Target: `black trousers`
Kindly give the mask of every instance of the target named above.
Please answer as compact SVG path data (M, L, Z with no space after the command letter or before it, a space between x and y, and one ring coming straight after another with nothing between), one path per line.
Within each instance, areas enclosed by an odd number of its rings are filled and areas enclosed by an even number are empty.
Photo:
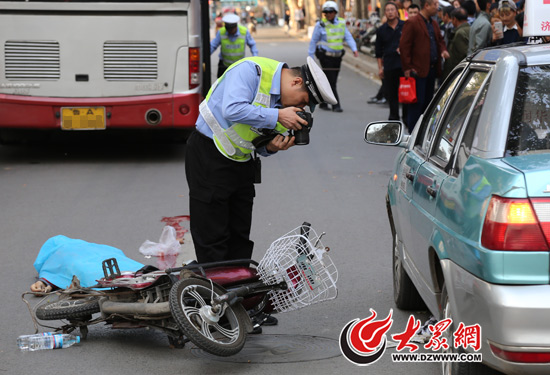
M337 80L341 65L342 57L333 57L327 56L318 50L316 53L316 56L319 60L322 68L328 80L332 90L338 103L335 105L333 105L333 108L340 108L340 102L339 97L337 91Z
M380 99L386 98L386 93L384 79L381 79L382 83L378 92L377 91L376 99L378 100L382 100Z
M217 75L217 78L220 78L224 73L227 69L229 67L225 66L225 65L222 60L219 60Z
M427 107L434 96L436 76L437 74L436 67L432 65L427 77L422 78L418 77L416 79L416 88L417 102L408 105L408 120L407 124L409 129L409 133L412 133L418 119Z
M384 80L385 96L389 104L390 109L389 120L400 120L399 111L398 91L399 89L400 79L403 75L402 69L396 69L388 71L384 70ZM402 105L402 118L405 124L407 121L407 105Z
M190 226L198 263L237 259L251 259L254 243L249 239L252 217L253 200L255 196L254 179L254 168L253 161L243 162L238 162L228 159L219 152L212 140L195 130L187 141L185 157L185 168L189 191L190 213Z

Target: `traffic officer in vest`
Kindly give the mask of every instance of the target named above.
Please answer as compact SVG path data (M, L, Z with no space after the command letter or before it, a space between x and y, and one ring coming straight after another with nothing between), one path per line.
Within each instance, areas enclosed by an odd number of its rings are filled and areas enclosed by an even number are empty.
M337 112L343 112L336 88L338 76L340 69L342 58L345 52L343 45L344 40L351 49L355 57L358 57L358 52L356 44L350 32L346 27L344 19L336 17L338 10L338 5L333 1L326 1L322 7L323 18L316 23L309 46L308 54L312 57L315 55L319 60L331 86L333 92L338 102L337 104L332 106L332 111ZM320 109L329 110L328 104L321 104Z
M217 32L216 37L212 40L210 45L211 49L211 54L221 45L220 59L218 67L217 77L219 78L231 64L245 57L245 44L249 46L252 56L257 56L258 52L255 41L250 34L248 30L245 26L239 24L240 17L232 13L227 13L222 19L224 26Z
M185 168L189 191L190 227L198 263L251 258L254 244L249 238L252 220L252 212L255 189L254 185L259 169L257 154L266 157L294 146L295 137L287 134L288 130L299 130L307 121L296 114L308 105L312 112L316 105L325 102L333 104L337 103L325 74L312 58L307 57L307 63L299 67L289 68L285 63L262 57L247 57L233 64L214 84L201 104L195 130L186 141ZM276 319L270 316L271 324L276 324ZM261 146L258 140L266 140Z

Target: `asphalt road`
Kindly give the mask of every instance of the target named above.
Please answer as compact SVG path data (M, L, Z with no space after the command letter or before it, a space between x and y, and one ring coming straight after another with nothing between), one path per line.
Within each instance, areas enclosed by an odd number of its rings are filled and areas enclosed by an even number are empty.
M331 256L339 271L338 299L279 316L279 326L264 328L264 335L251 337L240 356L223 360L206 355L189 343L184 349L169 349L164 334L146 330L114 330L104 326L91 327L88 339L76 346L63 350L22 353L16 348L17 335L33 333L33 324L21 295L36 278L33 262L42 244L50 237L59 234L120 248L132 259L147 262L137 250L144 240L157 241L163 228L162 218L188 214L187 189L184 172L184 145L147 141L130 135L118 138L90 134L89 140L75 139L30 146L0 146L1 265L0 374L94 374L288 374L438 374L440 367L437 363L392 363L390 350L377 362L366 368L354 365L341 356L337 341L341 330L350 320L369 317L373 308L382 319L393 309L393 325L389 333L403 332L410 313L397 310L392 302L391 237L384 205L385 190L397 149L365 145L363 138L364 127L368 122L387 118L388 107L366 104L366 100L377 92L378 85L356 70L345 67L340 74L339 89L344 113L315 111L310 146L294 148L263 160L263 183L257 186L252 236L256 244L254 258L259 260L274 239L308 220L318 232L326 231L323 243L331 248ZM259 31L257 42L261 55L286 61L292 66L302 65L307 54L307 42L268 29ZM415 316L424 322L430 314L419 312ZM35 297L27 299L33 304L39 300ZM212 59L217 66L217 52Z

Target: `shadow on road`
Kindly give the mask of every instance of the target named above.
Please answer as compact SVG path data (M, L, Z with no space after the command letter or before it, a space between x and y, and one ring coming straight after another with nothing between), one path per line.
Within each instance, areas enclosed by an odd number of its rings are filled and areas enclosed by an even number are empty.
M0 145L0 164L38 164L44 162L73 162L77 163L84 162L100 163L119 162L163 162L179 160L183 161L185 141L185 135L166 132L159 132L127 130L122 131L109 130L105 131L67 132L36 132L25 135L19 135L8 144Z

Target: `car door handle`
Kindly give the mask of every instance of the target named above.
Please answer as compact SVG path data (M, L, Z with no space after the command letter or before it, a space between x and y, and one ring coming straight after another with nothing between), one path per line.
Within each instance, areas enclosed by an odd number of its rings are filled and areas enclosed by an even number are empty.
M413 181L414 181L414 173L412 172L406 172L406 174L405 175L408 180Z
M431 186L428 186L426 190L429 195L435 198L437 194L437 192L435 188Z

